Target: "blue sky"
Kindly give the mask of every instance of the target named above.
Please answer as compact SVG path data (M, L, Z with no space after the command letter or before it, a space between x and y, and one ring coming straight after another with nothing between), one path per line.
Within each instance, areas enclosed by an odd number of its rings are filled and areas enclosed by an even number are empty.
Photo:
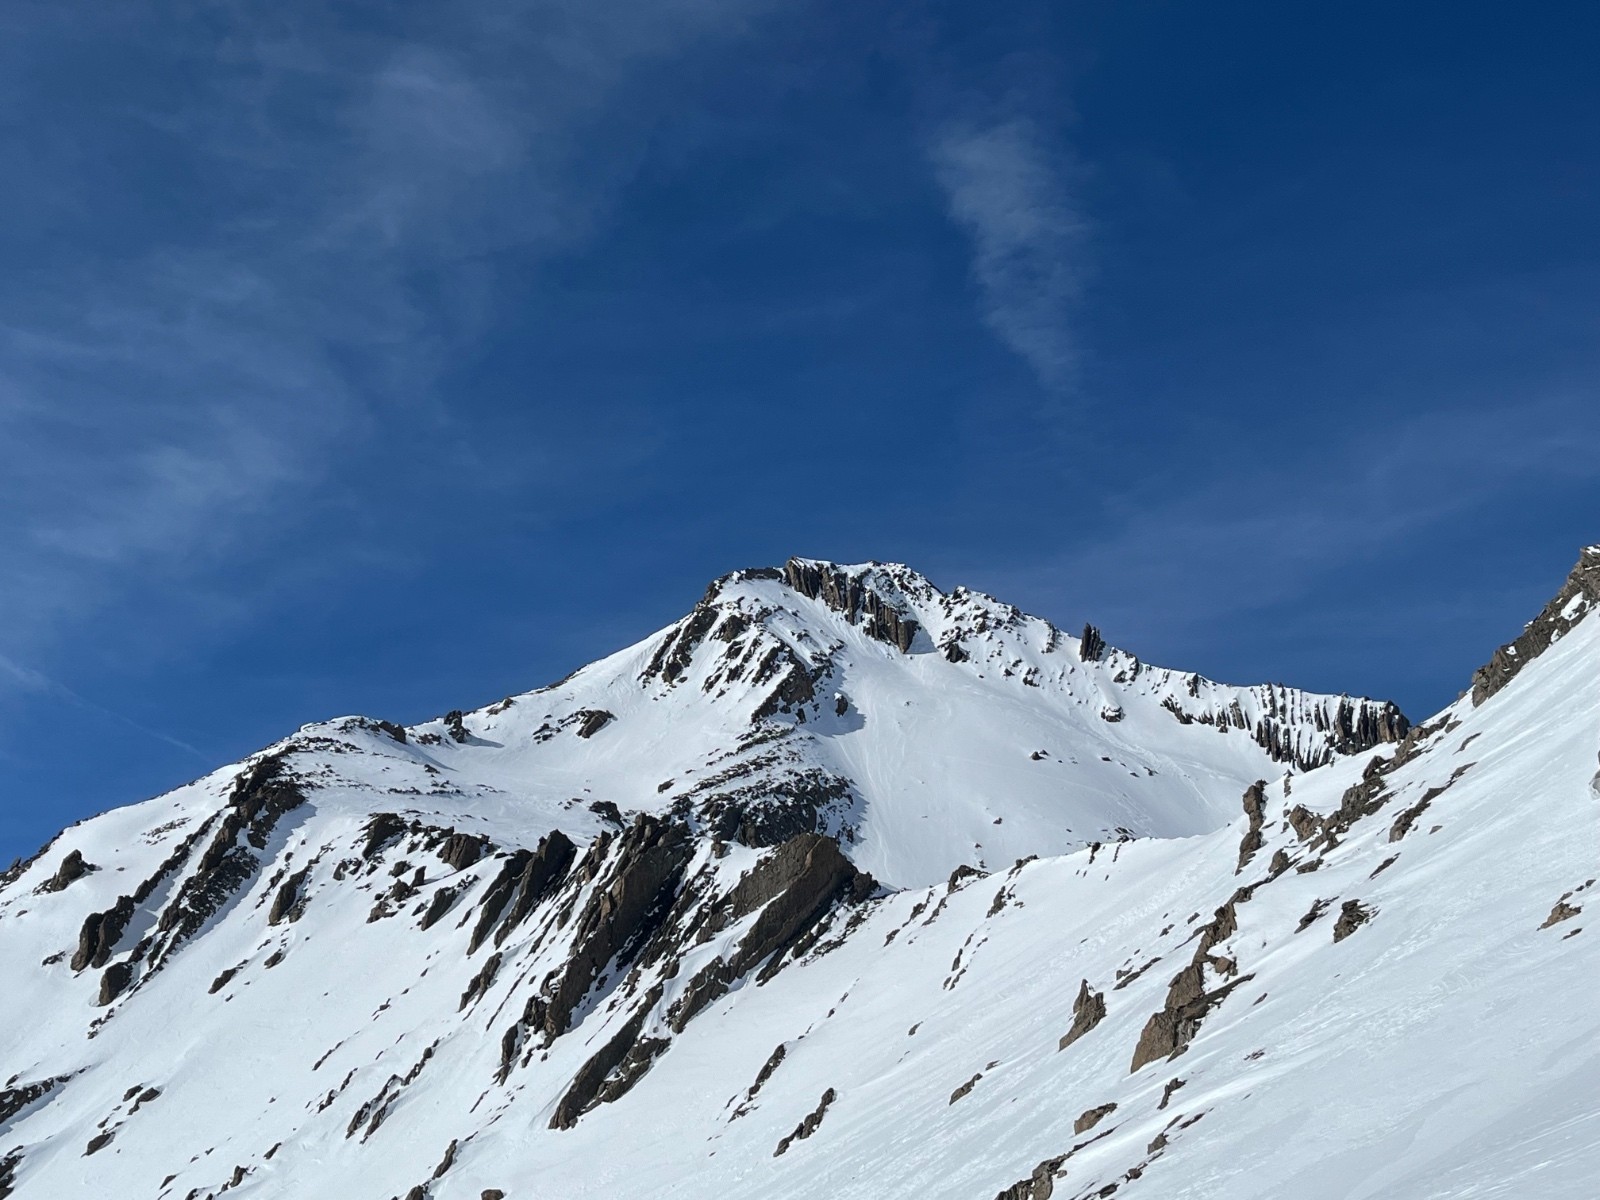
M1418 717L1452 700L1478 662L1536 612L1585 543L1600 540L1600 18L1589 5L771 3L766 0L484 0L423 5L50 4L12 0L0 21L0 667L0 860L27 851L68 820L166 789L313 720L354 711L408 721L533 687L672 621L724 570L799 555L908 561L942 584L979 586L1071 627L1087 619L1145 658L1223 678L1392 696Z

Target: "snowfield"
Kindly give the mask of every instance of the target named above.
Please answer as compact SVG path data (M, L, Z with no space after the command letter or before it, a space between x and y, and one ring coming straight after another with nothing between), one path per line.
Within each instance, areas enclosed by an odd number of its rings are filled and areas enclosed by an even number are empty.
M997 1198L1572 1198L1600 1196L1600 963L1591 926L1600 864L1600 547L1590 548L1548 609L1448 709L1413 729L1392 706L1277 687L1235 688L1151 665L972 592L943 593L905 567L812 562L725 577L682 622L549 688L406 729L359 717L317 725L168 795L85 821L0 878L0 1196L51 1197L526 1197Z

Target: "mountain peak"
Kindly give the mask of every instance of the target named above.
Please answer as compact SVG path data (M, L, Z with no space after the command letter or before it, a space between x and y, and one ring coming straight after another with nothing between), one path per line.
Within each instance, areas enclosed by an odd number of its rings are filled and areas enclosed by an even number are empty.
M818 600L854 624L865 615L873 635L897 644L900 639L892 634L896 620L908 622L915 629L917 608L941 600L944 594L924 576L905 564L874 561L847 564L830 560L794 556L779 567L758 567L733 571L713 581L701 603L712 603L740 585L777 584L808 599ZM872 615L883 612L883 625L873 624Z
M0 1196L402 1195L412 1200L531 1194L817 1199L856 1184L876 1195L1045 1196L1070 1167L1074 1195L1206 1179L1228 1196L1295 1196L1317 1181L1355 1192L1371 1183L1372 1148L1412 1156L1382 1178L1477 1185L1526 1176L1528 1138L1587 1195L1589 1143L1571 1133L1588 1062L1561 1049L1593 1043L1591 943L1576 940L1594 879L1575 828L1592 804L1594 755L1597 553L1534 625L1547 657L1485 707L1460 704L1410 732L1394 706L1267 685L1242 689L1156 666L962 588L945 594L905 567L803 560L723 577L683 620L546 688L407 728L359 717L321 723L172 793L85 821L0 877L0 1026L12 1033L0 1071ZM1467 1125L1434 1119L1466 1102Z
M542 802L526 811L582 840L606 828L590 809L601 800L619 814L680 812L729 841L763 847L805 831L838 838L856 865L893 887L930 882L961 866L985 868L1030 853L1053 853L1122 836L1201 834L1233 816L1232 796L1202 781L1250 782L1288 770L1307 771L1404 735L1410 724L1393 704L1269 685L1238 687L1150 664L1105 643L1091 626L1078 638L989 595L959 587L945 592L902 563L845 564L797 556L783 565L734 571L715 580L696 607L669 628L546 688L410 729L446 777L516 794L536 780L564 779L560 807Z

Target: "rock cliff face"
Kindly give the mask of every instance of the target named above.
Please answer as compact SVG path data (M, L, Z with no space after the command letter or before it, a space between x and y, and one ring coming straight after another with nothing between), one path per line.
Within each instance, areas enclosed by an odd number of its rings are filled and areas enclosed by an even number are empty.
M784 579L795 592L810 599L820 599L831 609L844 615L849 624L859 625L870 638L895 646L901 653L910 653L919 627L918 622L906 611L876 589L871 576L825 564L791 558L784 569Z
M597 1194L816 1200L838 1196L1279 1196L1364 1187L1317 1131L1330 1127L1396 1179L1517 1183L1516 1144L1539 1144L1550 1196L1579 1196L1600 1166L1573 1108L1598 1026L1591 1014L1593 870L1573 829L1592 816L1600 718L1593 552L1508 654L1493 689L1413 728L1392 705L1266 685L1242 689L1144 663L1088 627L1081 640L977 592L940 590L904 567L805 561L723 577L683 621L550 687L405 728L362 717L317 724L181 790L77 825L0 881L0 1193L31 1200L101 1195L201 1200L343 1194L414 1200ZM1391 1132L1420 1129L1464 1095L1484 1097L1465 1150ZM1481 1021L1481 1011L1517 1011L1515 1029Z
M1313 697L1274 684L1248 689L1247 697L1203 698L1197 686L1188 701L1169 695L1163 704L1181 724L1197 723L1223 730L1231 728L1247 732L1274 762L1290 764L1301 770L1311 770L1344 755L1358 754L1377 745L1400 741L1410 728L1410 722L1394 703L1338 697Z

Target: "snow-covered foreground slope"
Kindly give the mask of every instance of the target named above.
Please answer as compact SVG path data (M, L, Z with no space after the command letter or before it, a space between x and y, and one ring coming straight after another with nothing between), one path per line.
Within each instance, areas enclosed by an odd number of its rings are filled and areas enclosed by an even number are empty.
M966 592L944 596L904 569L803 563L724 579L686 621L543 692L406 731L354 719L309 728L245 764L69 830L0 890L0 1187L23 1197L704 1197L1594 1197L1600 1174L1600 965L1589 930L1600 788L1600 548L1592 548L1540 620L1477 675L1471 695L1398 741L1404 719L1382 705L1220 685L1152 668Z

